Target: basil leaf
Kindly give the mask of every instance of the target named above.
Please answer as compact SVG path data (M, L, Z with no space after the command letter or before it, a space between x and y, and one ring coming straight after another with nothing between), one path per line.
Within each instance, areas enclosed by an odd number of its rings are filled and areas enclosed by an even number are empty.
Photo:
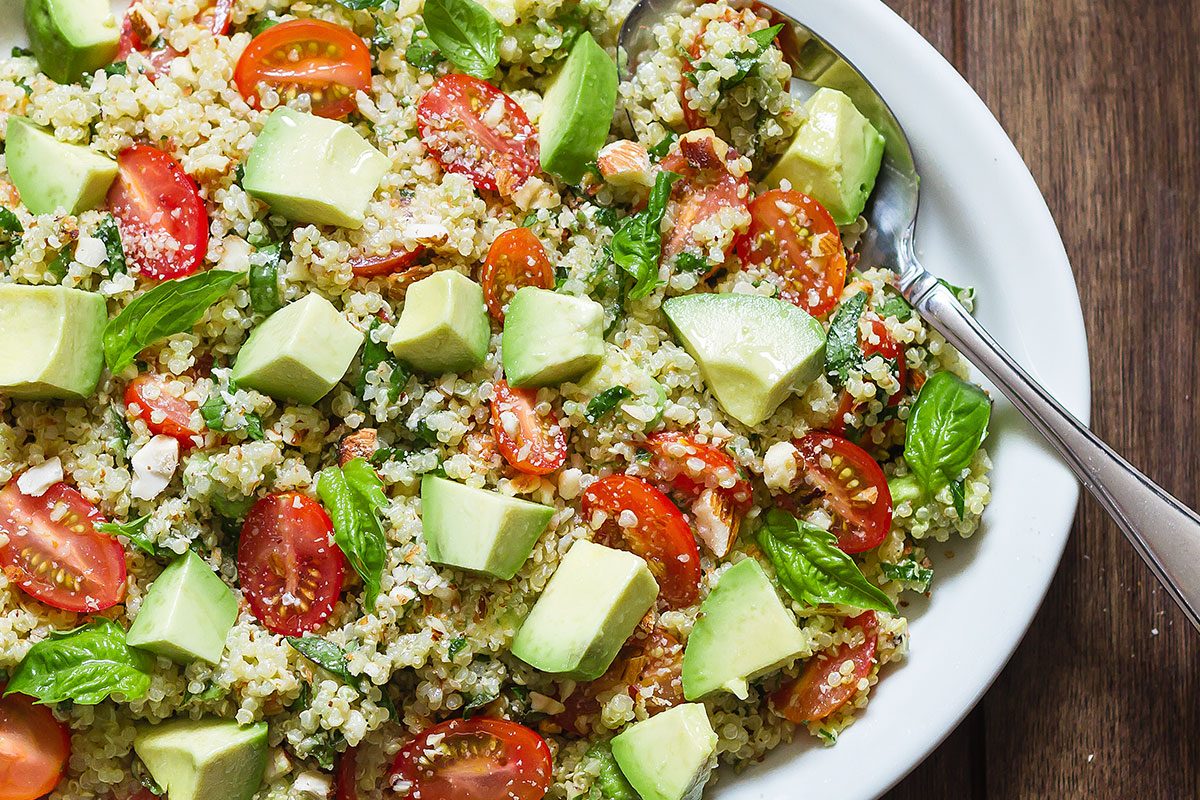
M605 318L604 335L608 336L621 320L626 297L628 293L628 278L624 271L614 263L610 253L606 252L598 261L587 281L590 288L589 295L603 307Z
M375 318L368 329L362 353L362 366L356 387L357 397L366 403L367 375L386 363L391 367L387 390L387 399L390 404L396 403L411 376L411 372L395 360L385 342L376 341L373 334L382 324Z
M969 305L973 306L975 299L975 289L972 287L959 287L954 285L943 279L938 279L938 282L951 291L960 301Z
M108 534L112 536L124 536L133 545L144 553L152 557L170 557L176 554L161 548L145 535L144 531L151 515L146 515L139 518L122 523L107 522L94 525L96 531Z
M623 386L614 386L599 393L589 401L585 411L585 417L589 422L594 423L612 411L623 401L632 396L632 391Z
M246 277L244 273L229 271L213 270L162 283L135 299L119 314L108 322L103 335L105 360L110 372L116 373L131 363L140 352L154 342L171 335L190 330L209 307L223 297L231 287Z
M469 718L479 711L499 698L499 692L494 692L488 691L477 694L469 694L466 699L462 707L462 714L464 718Z
M467 74L485 80L491 76L499 62L500 26L485 8L472 0L426 0L424 7L424 19L429 38L447 59Z
M150 685L153 657L126 645L125 631L113 621L102 618L72 631L52 633L50 638L33 646L11 676L5 694L18 693L33 697L44 703L56 703L68 700L80 705L95 705L114 693L122 695L127 700L135 700L144 696Z
M918 592L927 592L933 577L933 570L920 566L914 559L906 559L898 563L881 562L880 566L884 576L890 580L905 583Z
M900 295L893 290L885 289L885 298L878 306L876 310L880 317L885 318L894 317L900 321L906 321L912 317L913 310L910 304Z
M467 647L468 641L463 637L457 637L449 643L447 654L448 660L453 661L458 654Z
M965 519L965 482L961 479L951 480L949 488L952 497L953 505L960 520Z
M249 271L248 287L253 311L268 316L283 307L283 303L278 283L279 266L290 257L289 249L285 241L258 250L251 259Z
M108 416L112 429L112 436L106 445L119 456L118 463L124 463L132 435L124 415L114 407L110 407Z
M291 647L325 671L331 673L362 694L363 690L362 677L350 673L346 653L342 648L334 643L320 637L310 635L302 637L287 636L286 638Z
M327 772L333 770L336 765L340 749L344 749L345 739L341 732L324 729L319 730L301 740L296 746L297 752L315 760L320 768Z
M246 413L246 423L245 428L248 438L257 441L262 441L265 437L265 433L262 420L258 414L253 412Z
M734 74L728 77L723 77L720 82L721 92L730 89L740 84L756 71L760 58L772 44L783 27L781 23L769 28L751 33L749 37L756 45L754 50L736 52L728 55L737 68ZM701 62L696 70L707 71L714 69L713 65L708 62ZM694 76L691 81L696 84Z
M353 10L361 10L377 8L383 5L388 0L336 0L334 1L346 8Z
M863 354L859 341L859 322L866 305L867 296L864 292L860 292L839 306L832 319L827 337L825 369L828 376L836 381L838 385L843 385L848 379L850 370L862 365Z
M648 149L649 154L655 162L659 161L667 155L671 147L678 139L678 134L671 129L667 129L663 138L657 143Z
M370 40L371 48L375 55L379 55L381 52L390 48L394 45L394 39L390 32L383 23L380 17L373 16L374 32Z
M612 239L611 248L613 261L634 279L635 283L628 296L632 299L641 299L651 294L658 284L658 264L661 254L661 224L670 196L672 184L682 176L665 170L659 173L646 208L624 219Z
M18 217L14 212L7 208L0 206L0 229L10 234L21 235L24 233L24 228Z
M54 260L49 264L48 269L57 282L61 283L65 278L69 270L70 264L73 260L68 248L64 247L57 254Z
M127 63L124 60L119 62L115 62L105 66L103 70L107 76L123 75L121 76L127 75L128 71Z
M368 487L364 487L361 477L352 469L350 474L356 478L353 486L342 468L330 467L318 473L317 491L334 524L334 539L364 583L364 607L368 612L373 610L380 591L382 575L386 562L386 538L381 524L375 512L378 499Z
M603 800L638 800L638 796L635 792L622 773L607 743L598 743L588 750L587 755L598 762L599 769L592 786L592 792L588 799Z
M200 407L199 410L207 428L212 431L223 432L245 431L247 437L257 441L262 441L265 437L265 432L261 416L254 412L246 412L242 423L232 427L226 426L225 417L229 410L228 404L224 396L223 390L216 388ZM228 391L234 391L236 387L231 384Z
M420 71L428 73L436 72L438 66L445 60L436 46L427 35L418 37L415 33L405 51L404 57L407 62Z
M906 462L923 489L930 495L959 480L969 467L986 434L990 418L991 402L983 390L948 372L938 372L929 378L922 387L908 418L903 456ZM956 509L963 502L955 498Z
M118 226L113 215L107 214L98 225L95 232L97 237L104 243L109 275L128 272L127 263Z
M836 536L832 533L797 519L776 508L768 513L766 523L757 536L760 546L774 566L779 583L796 601L809 605L828 603L896 613L896 609L885 593L864 576L852 558L837 546Z

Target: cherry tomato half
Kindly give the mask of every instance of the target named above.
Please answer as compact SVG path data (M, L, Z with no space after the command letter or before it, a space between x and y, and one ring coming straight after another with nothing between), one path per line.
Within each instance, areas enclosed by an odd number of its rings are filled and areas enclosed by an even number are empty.
M249 105L257 107L259 103L258 89L264 84L277 92L285 104L304 94L310 99L312 114L333 119L343 118L357 108L356 91L369 91L371 84L371 57L368 47L361 37L343 26L316 19L299 19L281 23L267 29L253 39L240 57L234 73L234 80L240 93Z
M652 454L651 467L678 492L694 500L706 488L718 490L740 506L749 505L751 498L751 483L741 475L732 456L714 445L697 441L695 437L676 431L665 431L649 435L642 446Z
M158 75L167 71L172 60L183 54L168 46L151 49L150 44L143 39L144 35L149 35L149 31L139 31L136 22L138 18L132 13L127 13L123 21L115 60L119 62L127 61L132 52L141 52L149 62L149 69L145 72L151 80L155 80Z
M251 509L244 522L238 548L238 575L240 584L254 614L268 629L277 634L297 636L320 626L330 615L342 589L345 560L341 551L332 541L333 525L328 515L318 502L296 492L284 492L263 497Z
M891 496L884 473L877 462L864 450L843 437L827 432L813 432L794 442L804 466L801 480L818 493L817 500L834 519L832 530L837 536L839 548L851 554L873 549L881 543L890 529L893 511Z
M56 483L38 498L22 493L14 477L0 493L0 528L9 538L8 543L0 548L0 563L7 578L33 597L56 608L77 612L97 612L117 604L124 596L126 573L124 550L115 538L96 531L94 526L105 521L100 512L75 489L65 483Z
M701 577L700 557L696 541L686 519L669 498L647 481L630 475L616 474L600 479L585 490L582 503L584 521L590 523L595 512L604 512L606 518L596 535L596 541L627 550L643 558L658 582L660 599L667 608L678 609L692 605L698 600L698 587ZM626 511L633 515L632 524L626 524L621 518Z
M118 155L118 176L110 188L107 199L109 207L118 222L126 255L140 273L154 280L174 279L195 273L201 266L207 253L209 238L207 211L196 184L173 157L148 145L134 145Z
M760 195L750 204L751 224L748 233L739 243L739 253L746 264L766 268L779 288L781 297L820 318L835 307L845 286L847 261L839 230L827 210L815 200L797 191L771 190Z
M555 471L565 463L567 451L566 433L553 411L544 418L536 412L536 390L510 388L503 379L495 384L495 393L491 403L491 414L496 447L507 462L516 469L527 474L544 475Z
M389 778L391 786L421 800L540 800L548 791L552 775L552 756L544 740L534 731L516 723L498 719L475 718L467 720L452 720L432 726L404 745L397 755Z
M362 256L350 259L349 263L355 277L371 277L395 274L403 271L414 265L421 257L425 251L423 247L419 247L413 250L396 250L383 256Z
M477 188L509 194L540 169L537 133L523 110L511 97L485 81L461 74L452 74L441 78L417 101L418 133L426 147L446 171L467 176Z
M227 33L230 27L234 0L217 0L199 13L196 21L203 25L215 35L223 35Z
M71 743L69 729L55 718L47 706L38 705L30 698L16 693L0 699L0 800L36 800L50 793L59 783L66 769ZM0 685L0 695L5 690Z
M666 216L672 227L662 247L661 262L674 267L681 255L686 254L709 264L706 275L715 271L721 264L710 264L708 244L697 240L696 229L711 217L728 209L747 209L749 201L749 177L737 164L739 157L735 150L709 133L705 135L686 134L672 151L661 163L662 169L683 176L673 184ZM721 261L729 254L736 243L731 239L725 248Z
M334 800L358 800L357 785L357 748L351 747L344 752L339 759L335 779L335 789Z
M188 400L174 396L165 390L165 381L160 377L148 373L140 375L129 383L124 396L127 414L134 419L143 419L151 433L170 436L177 439L184 448L195 446L200 432L191 428L191 417L197 406Z
M528 285L550 290L555 286L554 271L547 257L541 241L527 228L519 227L504 232L497 236L490 248L481 272L481 281L489 313L499 322L504 322L504 310L518 289Z
M861 679L868 677L873 666L877 643L877 618L875 612L868 611L847 621L847 628L860 627L864 635L863 641L855 645L846 643L816 655L808 662L800 676L779 688L771 697L771 705L778 714L798 724L824 719L848 702L858 691L858 684ZM850 660L854 667L849 675L841 674L842 665ZM835 673L842 677L835 687L830 685L830 679Z

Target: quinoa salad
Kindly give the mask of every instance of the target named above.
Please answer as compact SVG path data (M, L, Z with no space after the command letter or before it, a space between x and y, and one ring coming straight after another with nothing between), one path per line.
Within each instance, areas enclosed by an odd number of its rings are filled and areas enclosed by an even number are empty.
M990 496L986 440L991 406L960 356L901 298L892 273L855 252L886 141L848 96L830 87L793 92L784 31L761 6L723 0L683 8L653 29L657 46L625 80L617 70L617 33L634 0L136 0L121 17L103 0L25 0L25 42L0 67L0 800L391 800L697 800L718 780L798 736L833 746L908 652L907 601L937 588L929 546L975 533Z

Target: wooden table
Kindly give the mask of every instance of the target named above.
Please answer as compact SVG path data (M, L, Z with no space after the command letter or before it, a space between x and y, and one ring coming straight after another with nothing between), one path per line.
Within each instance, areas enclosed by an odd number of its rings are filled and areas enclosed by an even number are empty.
M1041 188L1062 233L1078 282L1090 344L1095 432L1194 509L1200 504L1198 325L1200 321L1200 0L887 0L955 65L987 103L1016 144ZM885 798L892 800L1002 800L1007 798L1169 800L1200 797L1200 640L1097 504L1084 499L1060 569L1029 634L983 701L935 753Z

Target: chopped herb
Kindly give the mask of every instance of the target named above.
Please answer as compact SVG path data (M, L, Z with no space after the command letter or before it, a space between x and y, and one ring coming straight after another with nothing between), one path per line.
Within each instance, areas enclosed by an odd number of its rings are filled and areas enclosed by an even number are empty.
M720 81L720 90L725 91L742 83L757 70L761 56L769 49L776 37L783 28L782 23L768 28L749 34L756 46L753 50L731 53L728 58L733 61L737 68L734 74L728 77L722 77ZM714 69L713 64L703 60L697 67L697 71L710 71ZM694 85L698 84L696 75L692 72L689 77Z
M344 649L329 640L312 635L302 637L288 636L287 641L297 652L322 669L337 677L360 693L364 693L362 677L351 673L348 667L347 654Z
M234 169L234 183L241 187L244 180L245 174L245 165L239 162Z
M554 287L555 291L560 291L569 278L569 270L563 266L559 265L554 268L555 279L555 283Z
M362 10L378 8L382 6L388 0L336 0L334 1L346 8L353 10Z
M692 272L706 272L710 269L710 265L707 260L699 254L685 251L679 254L675 261L675 266L677 270L687 273Z
M384 464L394 456L399 451L395 448L387 447L383 447L376 450L369 459L371 463L378 466Z
M22 89L26 96L31 96L33 92L32 88L23 78L17 80L16 83L17 86Z
M225 422L225 418L229 411L229 407L222 390L217 388L200 407L199 410L207 428L214 431L223 432L246 431L246 436L259 442L265 438L265 429L260 415L254 412L246 412L242 424L232 427L228 427ZM236 387L231 383L227 391L236 391Z
M414 431L418 438L430 445L435 447L440 446L441 443L436 433L430 427L425 419L421 419L417 424Z
M468 718L476 712L490 704L499 698L498 692L489 692L466 695L466 700L462 708L462 713L464 718Z
M359 399L366 403L366 393L368 386L367 375L386 363L390 368L387 387L387 404L396 404L412 373L393 357L385 342L376 341L374 333L382 323L376 318L372 322L367 332L363 349L361 369L356 388Z
M262 441L265 437L265 433L261 417L257 413L251 412L246 414L246 424L245 429L248 437L253 440L258 441Z
M459 653L463 651L468 646L468 641L463 637L457 637L451 641L448 647L447 656L450 661L453 661Z
M271 12L268 12L260 16L255 17L253 21L249 26L250 34L256 36L283 21L279 19Z
M127 64L124 60L119 62L115 62L105 66L103 69L106 75L111 76L120 75L122 76L127 75L128 69Z
M113 434L108 443L110 448L124 461L132 435L131 431L123 414L115 407L109 407L109 420L113 430Z
M593 424L614 410L620 403L633 395L632 391L623 386L613 386L601 392L591 399L586 407L585 414L586 419Z
M423 11L427 34L430 40L445 57L465 73L481 79L489 79L499 62L499 47L502 36L501 28L486 8L472 0L426 0Z
M885 577L890 580L902 582L908 584L915 590L922 593L928 591L933 575L933 570L922 566L916 561L912 559L906 559L896 563L881 562L880 566Z
M836 730L827 728L821 728L816 731L816 735L821 739L829 746L836 744L838 738L838 734Z
M94 530L114 536L121 535L128 539L135 547L151 557L162 558L174 557L175 553L160 547L145 535L144 531L151 515L146 515L139 518L123 523L108 522L96 524Z
M24 228L16 214L8 208L0 206L0 230L11 234L20 235L24 233Z
M863 292L859 292L839 306L831 321L827 339L825 367L826 374L840 386L848 380L850 370L861 366L864 357L859 340L859 322L866 305L867 295Z
M54 259L48 266L48 270L57 282L61 283L67 275L71 263L73 259L69 251L69 247L63 247L58 253Z
M531 227L539 221L538 212L534 211L527 214L522 221L521 226L527 228Z
M394 39L390 32L383 23L379 16L373 17L374 27L374 32L370 40L371 48L376 55L383 51L391 48L394 44Z
M440 64L445 60L435 44L427 35L419 36L415 34L412 39L404 54L405 60L415 68L422 72L431 73L435 72Z
M621 320L625 301L628 291L629 278L621 268L616 265L607 249L605 249L600 259L598 259L587 281L589 295L603 307L605 315L605 336L609 335Z
M96 237L104 243L108 268L109 276L119 273L127 273L128 268L119 228L112 214L106 214L101 220L96 229Z
M166 792L155 780L149 772L140 758L135 757L133 761L133 767L132 771L135 777L144 788L153 795L160 797L164 796Z
M892 290L885 288L883 301L877 306L876 310L880 317L885 319L893 317L902 322L911 318L913 310L910 304L899 294Z
M314 759L322 770L331 771L335 767L341 746L345 744L344 734L326 729L319 729L314 733L301 740L297 747L299 753Z
M29 49L20 47L13 47L11 51L11 58L29 57L33 57L34 55L33 51Z
M662 139L647 150L654 161L659 161L666 156L678 138L678 134L672 130L668 129Z
M681 177L677 174L664 170L659 173L646 208L625 218L614 235L611 245L612 259L636 281L628 296L632 299L641 299L651 294L658 285L658 264L661 253L661 224L670 196L672 184Z
M282 241L259 249L250 259L248 286L252 307L255 312L267 316L282 308L283 303L278 281L279 267L291 259L289 238Z
M222 698L227 692L218 685L212 684L200 693L185 692L184 703L197 702L211 702Z
M605 206L600 206L594 216L594 220L601 225L611 229L615 227L617 223L617 212L613 207Z

